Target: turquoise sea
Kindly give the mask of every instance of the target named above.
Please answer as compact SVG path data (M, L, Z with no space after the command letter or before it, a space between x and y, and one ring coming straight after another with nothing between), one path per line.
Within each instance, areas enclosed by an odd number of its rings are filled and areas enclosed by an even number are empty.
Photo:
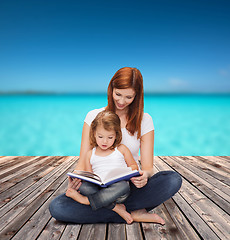
M73 95L0 95L0 155L79 155L82 128L84 119L87 112L95 108L106 106L107 98L105 94L89 95L85 94ZM208 95L156 94L156 95L145 95L145 112L148 112L153 118L155 129L155 155L230 155L230 95Z

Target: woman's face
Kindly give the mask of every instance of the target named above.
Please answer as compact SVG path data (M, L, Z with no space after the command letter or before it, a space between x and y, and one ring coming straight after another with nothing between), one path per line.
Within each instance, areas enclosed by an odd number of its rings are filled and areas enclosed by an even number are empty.
M135 97L135 92L133 88L121 89L114 88L113 91L113 97L114 103L116 107L117 110L123 110L129 106L133 101Z

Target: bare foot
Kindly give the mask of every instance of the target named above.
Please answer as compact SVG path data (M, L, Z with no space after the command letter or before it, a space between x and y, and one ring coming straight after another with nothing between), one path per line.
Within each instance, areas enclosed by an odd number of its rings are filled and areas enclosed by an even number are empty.
M90 203L88 199L88 197L84 196L75 190L71 188L68 188L66 192L66 196L71 198L76 201L82 204L89 205Z
M161 217L154 213L149 213L144 209L140 209L142 210L138 210L131 212L131 215L134 221L139 222L147 222L158 223L162 225L166 224L165 223L165 222Z
M119 214L128 224L131 224L133 221L133 219L131 215L127 212L124 204L116 204L114 208L112 210Z

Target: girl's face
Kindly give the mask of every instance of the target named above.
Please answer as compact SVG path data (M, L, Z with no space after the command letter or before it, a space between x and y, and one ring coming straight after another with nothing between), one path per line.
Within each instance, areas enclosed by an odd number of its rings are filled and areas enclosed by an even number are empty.
M95 137L97 145L103 150L107 150L108 149L113 145L116 138L116 132L113 130L109 131L105 130L102 126L97 126L95 133Z
M114 103L116 107L117 110L123 110L129 106L133 101L135 97L135 92L133 88L121 89L114 88L113 91L113 97Z

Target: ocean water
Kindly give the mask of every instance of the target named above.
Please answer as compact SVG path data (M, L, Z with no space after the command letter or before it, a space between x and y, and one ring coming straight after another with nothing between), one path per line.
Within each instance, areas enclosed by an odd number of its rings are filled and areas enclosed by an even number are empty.
M79 155L82 128L85 116L89 110L106 106L107 102L106 95L0 95L0 155L73 155ZM162 156L173 155L230 155L230 95L167 95L145 95L145 112L147 112L152 116L155 128L155 143L154 154Z

